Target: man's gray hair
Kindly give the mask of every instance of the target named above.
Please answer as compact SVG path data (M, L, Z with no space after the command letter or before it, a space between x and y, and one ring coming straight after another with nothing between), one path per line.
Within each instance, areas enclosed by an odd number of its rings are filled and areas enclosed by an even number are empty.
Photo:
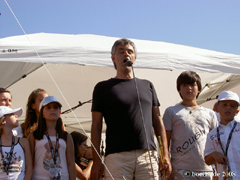
M137 56L137 52L135 44L130 40L125 38L121 38L123 39L120 39L116 41L115 42L112 47L111 54L112 55L114 55L117 47L119 44L124 45L130 44L133 48L134 49L135 57Z

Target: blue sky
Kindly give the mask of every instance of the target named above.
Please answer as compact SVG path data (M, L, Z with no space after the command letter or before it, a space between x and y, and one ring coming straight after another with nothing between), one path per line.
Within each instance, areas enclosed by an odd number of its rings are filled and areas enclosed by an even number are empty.
M127 0L46 0L6 0L13 11L27 34L43 32L48 33L77 34L92 34L119 37L168 42L212 50L240 55L240 0ZM0 0L0 38L17 35L23 35L23 32L6 4L5 0Z

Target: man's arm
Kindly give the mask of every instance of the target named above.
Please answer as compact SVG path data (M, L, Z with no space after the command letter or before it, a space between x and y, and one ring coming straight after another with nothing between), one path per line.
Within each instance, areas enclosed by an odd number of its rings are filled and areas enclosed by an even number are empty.
M164 159L165 163L163 169L166 173L166 174L167 179L170 175L172 170L171 164L169 158L168 144L167 142L166 133L162 118L161 119L159 108L158 106L153 106L152 110L153 120L153 126L155 133L157 137L160 135L163 146Z
M91 178L94 180L98 180L100 177L100 173L102 169L102 162L98 155L100 154L100 147L101 139L102 125L103 117L101 112L93 111L92 114L92 119L91 136L91 140L95 149L94 148L92 149L93 159L93 164L91 174ZM95 150L96 148L96 152Z

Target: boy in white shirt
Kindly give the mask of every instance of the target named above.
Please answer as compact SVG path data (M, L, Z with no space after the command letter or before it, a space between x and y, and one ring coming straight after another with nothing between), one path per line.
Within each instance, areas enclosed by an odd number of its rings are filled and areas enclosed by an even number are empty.
M240 122L238 122L233 118L238 114L239 98L236 93L229 91L223 91L218 98L218 109L220 116L221 120L219 126L211 131L208 135L206 144L205 149L205 162L209 165L217 163L217 165L219 180L228 178L229 179L239 179L240 177Z

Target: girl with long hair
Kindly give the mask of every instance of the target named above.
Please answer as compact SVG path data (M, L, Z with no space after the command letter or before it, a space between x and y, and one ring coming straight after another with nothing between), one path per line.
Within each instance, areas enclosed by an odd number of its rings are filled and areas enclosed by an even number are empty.
M82 180L89 179L91 172L92 164L93 164L91 152L91 148L88 147L86 143L87 139L87 136L75 131L74 130L71 134L72 138L73 138L74 146L75 164L76 169L77 177L78 178ZM89 158L87 152L90 151L90 156Z
M21 180L30 180L32 175L32 163L30 153L30 148L28 140L24 138L15 137L12 132L12 129L18 126L18 117L22 115L22 108L14 109L12 109L6 106L0 106L0 179Z
M24 123L21 124L23 135L25 137L27 137L29 133L34 131L36 129L38 122L37 124L37 120L39 113L39 106L41 102L44 98L48 96L48 93L43 89L40 88L36 89L29 95L27 104L26 109L26 117Z
M28 139L30 143L30 147L33 161L33 179L36 180L48 179L55 180L76 180L76 173L74 161L74 149L72 137L64 130L63 126L63 122L60 116L62 104L53 96L48 96L43 99L40 104L39 109L38 125L36 130L28 135Z

